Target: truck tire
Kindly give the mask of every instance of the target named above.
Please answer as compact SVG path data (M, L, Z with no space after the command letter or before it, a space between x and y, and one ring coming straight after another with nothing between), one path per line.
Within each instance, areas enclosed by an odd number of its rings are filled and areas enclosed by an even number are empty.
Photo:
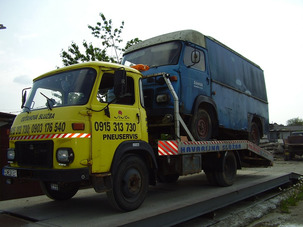
M205 141L210 139L212 135L212 119L210 115L205 109L201 108L199 108L197 112L194 115L192 121L191 120L190 130L195 140L200 141Z
M148 176L149 176L147 167L145 162L139 157L135 155L131 155L124 158L120 163L115 173L113 173L113 185L112 190L107 192L107 196L110 203L113 207L119 210L126 211L131 211L137 209L143 202L146 196L148 189L148 183L149 181Z
M210 185L214 186L218 186L218 185L215 173L214 171L204 171L208 181Z
M223 186L223 187L232 185L234 182L236 177L237 169L237 163L236 158L233 152L229 151L228 151L220 158L218 163L220 166L220 170L215 171L215 174L216 182L219 186Z
M51 199L55 200L59 200L59 201L71 199L77 192L79 190L80 184L79 182L64 183L44 182L40 182L40 185L43 192L46 195ZM55 188L51 186L53 185L56 187Z
M256 144L257 145L261 144L260 143L260 133L258 125L254 122L252 122L251 127L251 129L249 135L249 141L251 141L251 142Z

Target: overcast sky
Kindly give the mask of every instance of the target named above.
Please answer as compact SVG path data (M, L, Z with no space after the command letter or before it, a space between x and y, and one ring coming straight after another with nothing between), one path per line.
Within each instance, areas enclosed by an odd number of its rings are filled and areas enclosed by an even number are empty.
M73 40L80 45L84 39L98 47L98 40L94 40L87 26L94 25L101 20L99 13L103 12L108 19L112 19L114 26L120 26L121 22L125 22L122 38L126 41L136 37L142 40L161 34L184 29L192 29L213 37L259 65L264 71L267 87L270 123L286 124L286 120L297 117L303 118L303 0L212 0L162 1L158 0L148 1L141 0L131 1L119 0L113 1L93 0L0 0L0 23L8 28L0 31L0 77L1 81L0 98L0 112L4 112L17 114L20 110L22 89L31 86L32 79L46 72L63 66L60 54L62 48L66 50Z

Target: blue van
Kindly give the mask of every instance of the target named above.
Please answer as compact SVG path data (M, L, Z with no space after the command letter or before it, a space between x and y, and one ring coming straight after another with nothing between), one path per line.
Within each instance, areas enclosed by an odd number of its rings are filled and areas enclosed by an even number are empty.
M127 49L122 60L122 64L130 66L140 64L149 65L149 70L142 72L144 76L164 72L169 74L173 86L179 98L179 105L180 113L195 139L200 141L214 139L248 139L258 145L261 138L268 133L268 105L266 89L263 71L259 66L213 38L192 30L184 30L158 36L141 42ZM149 130L156 128L154 133L170 133L173 122L173 100L166 85L161 77L150 77L143 81L145 104L149 121Z

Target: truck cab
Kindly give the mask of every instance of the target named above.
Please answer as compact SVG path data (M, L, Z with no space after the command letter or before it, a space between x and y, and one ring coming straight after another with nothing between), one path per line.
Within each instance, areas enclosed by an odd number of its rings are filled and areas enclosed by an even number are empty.
M30 93L27 98L26 91L23 96L23 112L17 116L11 128L9 146L7 156L9 164L3 171L4 175L11 178L22 178L40 181L43 190L51 199L60 200L71 198L78 190L81 185L92 185L97 192L108 191L112 188L112 184L122 183L118 180L126 181L133 186L122 191L131 198L140 195L142 189L146 192L149 181L155 183L155 177L143 178L142 175L155 170L157 166L154 153L148 143L147 120L144 104L141 81L142 76L137 70L119 65L101 62L91 62L70 66L47 73L35 79ZM122 159L128 159L132 166L134 160L138 160L134 167L124 166L123 173L120 173ZM122 199L124 204L119 206L131 208L129 199ZM117 196L110 191L113 203L121 203L116 201ZM119 175L119 179L112 176L117 171ZM132 206L139 206L138 202Z

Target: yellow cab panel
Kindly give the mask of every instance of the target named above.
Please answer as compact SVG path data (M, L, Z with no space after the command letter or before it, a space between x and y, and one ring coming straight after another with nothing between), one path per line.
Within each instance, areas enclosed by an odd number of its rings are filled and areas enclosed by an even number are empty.
M140 73L130 69L126 70L127 76L127 88L125 96L117 99L114 93L114 71L104 70L101 74L101 78L100 82L97 86L95 98L92 102L92 110L91 114L92 128L92 173L105 172L109 172L111 167L112 161L116 150L121 143L125 141L135 141L137 140L148 141L147 135L146 114L141 104L139 90L139 81Z

